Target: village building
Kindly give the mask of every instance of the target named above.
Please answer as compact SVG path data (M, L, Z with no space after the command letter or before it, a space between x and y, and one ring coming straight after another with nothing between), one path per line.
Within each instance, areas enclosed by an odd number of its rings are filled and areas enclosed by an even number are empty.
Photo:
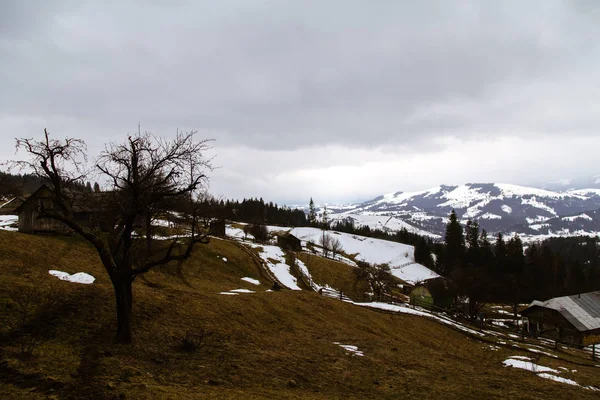
M226 235L226 225L225 220L214 220L209 222L209 234L214 236L221 237L225 237Z
M290 233L277 234L277 242L278 246L285 250L298 251L302 250L301 240Z
M18 231L24 233L69 233L73 230L62 222L40 216L43 210L53 210L55 205L52 199L52 192L46 185L42 185L39 189L26 199L14 210L18 217ZM100 227L102 220L102 208L100 202L101 193L95 193L73 192L70 207L76 221L82 225L89 227Z
M413 305L420 306L426 308L447 308L452 306L454 299L454 295L449 281L441 276L436 278L428 279L415 285L410 292L410 303Z
M600 343L600 291L553 298L546 301L534 301L525 309L520 312L524 319L525 330L533 334L545 336L560 342L580 346L586 346Z

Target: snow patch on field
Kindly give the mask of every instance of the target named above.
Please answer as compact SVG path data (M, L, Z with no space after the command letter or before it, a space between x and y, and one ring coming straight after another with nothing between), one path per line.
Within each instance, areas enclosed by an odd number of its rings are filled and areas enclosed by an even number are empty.
M551 380L557 382L571 385L581 387L588 390L596 391L600 391L598 388L590 386L583 386L573 380L558 376L562 372L558 370L533 363L530 358L522 356L512 356L503 361L504 367L511 367L521 369L535 373L538 377ZM568 368L560 367L559 368L568 372ZM576 372L574 369L572 372Z
M512 212L512 208L510 206L506 205L502 205L501 207L502 211L508 214L511 214Z
M291 274L289 266L285 262L285 255L281 248L277 246L251 244L253 248L262 249L259 254L259 255L273 274L274 274L278 281L286 287L292 290L301 290L297 283L297 279Z
M95 281L94 277L86 273L80 272L72 275L68 273L62 271L54 270L49 270L49 274L58 278L65 281L76 283L87 284L91 284Z
M551 372L557 374L561 373L558 370L536 364L532 362L518 359L510 358L503 361L504 367L510 367L522 369L536 373L545 372Z
M579 215L573 216L562 217L561 219L564 221L574 221L578 219L580 219L592 221L593 219L593 218L584 213Z
M358 347L353 345L348 345L342 344L339 342L333 342L334 344L338 345L345 350L345 351L353 356L364 356L363 352L358 350Z
M260 285L260 281L256 279L249 277L244 277L240 279L242 280L255 285Z
M14 215L0 215L0 229L11 231L16 231L19 229L15 227L10 226L18 224L18 216Z
M488 212L480 216L479 218L484 219L502 219L502 217L498 215L494 214Z

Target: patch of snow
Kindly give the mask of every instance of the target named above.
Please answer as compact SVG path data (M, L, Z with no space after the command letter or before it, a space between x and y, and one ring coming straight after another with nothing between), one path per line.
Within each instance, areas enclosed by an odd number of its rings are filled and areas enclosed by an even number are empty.
M551 218L547 217L538 215L534 218L527 217L526 220L528 224L532 224L538 222L544 222L550 219Z
M546 190L510 184L505 184L499 183L493 185L498 188L502 191L503 196L510 197L514 196L518 197L525 196L538 196L543 197L556 198L556 199L565 197L565 195L563 194Z
M67 281L75 283L87 284L91 284L95 281L94 277L86 273L81 272L73 274L72 275L68 273L62 271L54 270L49 270L49 274L58 278L61 280Z
M484 219L502 219L502 217L498 215L494 214L488 212L480 216L479 218Z
M238 295L238 293L228 292L220 292L220 294L225 295Z
M510 206L506 205L502 205L501 207L502 211L508 214L511 214L512 212L512 208Z
M18 231L18 228L10 226L18 224L18 216L14 215L0 215L0 229L1 229L9 231Z
M228 262L228 259L224 257L222 257L222 259L224 262Z
M580 386L578 383L572 380L566 378L553 375L546 373L539 373L536 375L542 378L549 379L554 381L571 385L576 386Z
M262 248L262 252L259 253L259 255L265 263L269 269L275 276L280 283L291 290L301 290L297 283L297 279L290 273L290 267L285 262L285 255L280 247L271 245L266 245L250 244L256 248Z
M255 285L260 285L260 281L256 279L248 277L244 277L240 279L242 280Z
M363 352L358 350L358 347L353 345L346 345L342 344L339 342L332 342L337 345L338 345L349 353L353 355L354 356L364 356Z
M230 292L235 293L255 293L255 291L250 290L241 288L240 289L236 289L230 290Z
M574 221L578 219L589 220L589 221L593 220L593 218L584 213L579 215L573 216L562 217L561 219L564 221Z
M559 371L551 368L539 365L529 361L525 361L512 358L510 358L503 361L504 367L510 367L522 369L536 373L545 372L552 372L556 374L560 373Z
M536 208L541 209L555 216L559 216L558 215L555 210L543 203L537 201L535 197L531 197L533 198L521 198L521 204L529 205Z

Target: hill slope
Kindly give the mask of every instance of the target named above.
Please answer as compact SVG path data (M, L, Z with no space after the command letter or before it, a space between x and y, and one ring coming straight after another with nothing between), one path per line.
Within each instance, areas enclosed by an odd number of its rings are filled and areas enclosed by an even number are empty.
M150 273L134 283L134 345L115 347L112 343L114 320L112 288L92 248L75 237L43 237L0 231L0 290L4 303L0 308L3 323L0 332L0 390L4 399L112 399L121 398L144 399L300 398L313 399L350 398L405 398L410 396L465 399L494 398L595 398L596 394L590 390L542 379L533 373L503 366L503 361L509 356L530 354L507 346L491 351L488 345L426 318L408 315L377 312L305 291L264 292L270 285L247 253L231 241L213 239L209 245L197 247L192 259ZM20 359L18 343L19 332L15 330L16 299L31 288L51 292L55 302L32 313L30 323L39 333L33 359ZM579 372L563 374L583 385L596 384L598 371L586 360L557 360L543 356L540 361L552 367L564 366ZM197 334L204 330L212 332L205 347L195 352L183 352L179 341L186 333ZM85 272L97 278L93 284L85 285L61 281L47 273L50 268L70 273ZM240 287L257 293L220 294ZM356 346L364 355L360 356L339 344ZM47 300L34 296L33 306L38 306ZM242 278L259 280L258 286Z

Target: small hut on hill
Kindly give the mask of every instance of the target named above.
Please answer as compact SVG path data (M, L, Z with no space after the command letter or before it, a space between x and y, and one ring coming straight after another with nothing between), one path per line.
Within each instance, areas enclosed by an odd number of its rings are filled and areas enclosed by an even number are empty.
M225 220L214 220L209 223L209 234L215 236L222 237L226 236L226 225Z
M302 249L301 240L288 232L289 233L277 234L277 245L283 249L294 251L301 251Z
M72 231L68 226L61 222L40 216L43 210L51 210L55 207L52 197L52 193L49 187L44 185L22 202L20 206L15 209L15 213L19 216L18 228L19 232L26 233L69 233ZM100 216L102 213L101 198L104 193L85 193L73 192L71 202L71 210L77 222L85 226L92 227L100 227L102 219Z
M523 316L526 329L530 332L551 338L560 342L581 346L585 346L600 343L600 291L553 298L546 301L534 301L525 309L519 313Z
M453 305L454 295L450 282L441 276L436 278L428 279L414 286L410 293L410 303L419 306L426 308L447 308Z

